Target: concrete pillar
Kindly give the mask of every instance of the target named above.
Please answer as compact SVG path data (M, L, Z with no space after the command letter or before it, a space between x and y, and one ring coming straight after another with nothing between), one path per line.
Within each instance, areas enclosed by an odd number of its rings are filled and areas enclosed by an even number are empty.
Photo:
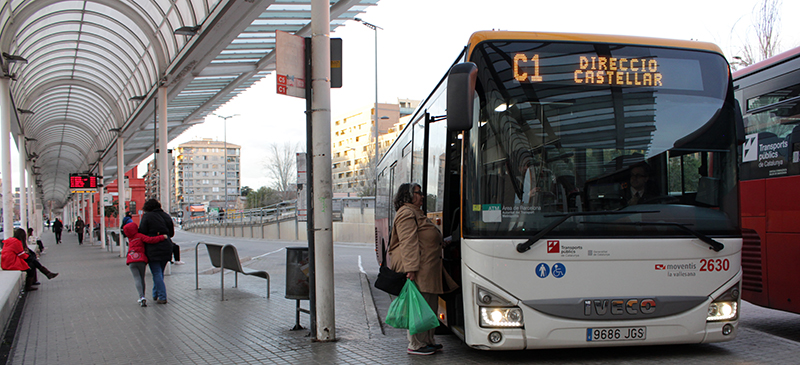
M90 193L92 194L88 194L89 212L87 216L89 220L89 241L93 245L95 244L96 240L94 236L94 227L95 229L94 216L95 209L94 206L94 193Z
M26 198L27 194L26 174L27 154L25 147L25 139L24 135L20 134L17 137L18 144L19 172L19 190L20 188L19 197L19 210L21 227L27 232L28 223Z
M117 137L117 178L119 195L118 196L118 216L119 220L116 225L122 227L122 221L125 216L125 203L126 199L125 178L125 173L126 171L124 161L124 145L122 133L120 131ZM120 235L120 253L119 257L125 257L125 246L122 241L122 237Z
M13 209L14 203L11 174L10 143L10 130L12 106L10 98L10 78L6 77L0 76L0 178L2 178L2 187L3 229L3 235L5 239L9 238L13 236L13 214L9 214Z
M105 185L103 176L104 170L103 163L101 159L98 163L99 178L98 185L104 185L99 188L99 196L100 212L101 219L100 220L100 239L102 248L105 250L106 246L106 238L105 231L106 233L105 213L104 215L105 208L104 204L105 196Z
M163 210L168 213L171 213L170 200L170 172L168 163L170 159L167 150L168 135L167 132L167 90L166 85L158 88L158 109L159 115L158 119L159 123L158 128L158 155L157 166L159 173L159 193L158 198Z
M336 340L335 331L333 245L331 202L332 195L331 162L330 67L330 2L326 0L311 0L312 50L312 70L311 80L313 92L312 106L313 193L315 202L313 211L315 229L314 241L316 341L332 341Z
M37 215L40 215L36 208L35 203L35 179L32 173L32 164L29 164L28 169L26 169L27 183L27 201L29 221L29 226L34 228L34 233L38 236L40 236L41 225L37 226L36 221Z

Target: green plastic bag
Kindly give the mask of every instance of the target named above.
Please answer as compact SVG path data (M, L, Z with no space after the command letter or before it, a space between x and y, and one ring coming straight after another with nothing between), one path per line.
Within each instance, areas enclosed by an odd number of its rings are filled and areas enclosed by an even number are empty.
M409 279L406 282L400 294L390 305L385 323L395 328L408 328L411 335L427 331L436 327L440 324L436 316L419 291L415 283Z

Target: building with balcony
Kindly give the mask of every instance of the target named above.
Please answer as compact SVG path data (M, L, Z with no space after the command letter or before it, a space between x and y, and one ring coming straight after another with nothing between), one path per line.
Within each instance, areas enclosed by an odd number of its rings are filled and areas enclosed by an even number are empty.
M241 190L240 157L241 146L228 142L216 141L206 137L201 140L191 141L179 145L175 152L175 188L176 204L185 215L190 204L202 204L206 206L225 206L229 209L235 208ZM227 191L227 205L225 203Z
M170 199L170 206L171 214L180 210L176 199L175 159L170 148L168 151L168 162L167 162L169 170L168 174L169 178L170 191L166 195L159 194L160 180L160 176L156 159L151 160L147 165L147 171L143 178L145 183L145 198L148 199L154 198L163 201L167 195Z
M348 113L343 116L332 121L331 135L332 149L332 190L334 194L366 196L374 194L374 187L372 183L375 177L374 169L375 149L374 127L375 103L368 106ZM419 102L415 100L399 99L397 104L378 104L378 153L379 157L388 148L405 125Z

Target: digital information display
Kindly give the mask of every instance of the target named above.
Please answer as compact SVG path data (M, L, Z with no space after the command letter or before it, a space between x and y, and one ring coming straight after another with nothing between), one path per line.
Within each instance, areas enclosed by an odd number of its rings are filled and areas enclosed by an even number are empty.
M572 83L577 84L588 84L639 87L658 87L663 86L663 78L658 60L651 58L626 58L580 55L559 57L558 64L550 66L557 66L558 72L556 80L547 79L548 73L539 71L545 67L540 67L540 54L534 54L530 56L523 53L517 53L514 57L513 71L515 79L520 82L532 83L539 82L556 81L563 82L564 66L572 73ZM566 65L563 58L568 58Z
M70 174L70 189L84 190L89 189L97 189L97 176L93 175L83 174Z

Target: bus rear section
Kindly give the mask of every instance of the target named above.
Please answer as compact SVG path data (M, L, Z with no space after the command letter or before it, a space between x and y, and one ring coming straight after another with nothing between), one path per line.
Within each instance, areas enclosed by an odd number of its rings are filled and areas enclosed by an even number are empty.
M796 48L733 73L735 94L743 114L745 141L740 152L741 216L746 236L743 261L744 277L742 284L743 299L758 305L800 314L800 296L796 282L800 272L797 260L800 255L800 230L797 223L800 218L800 195L797 188L800 184L800 48Z
M444 308L453 313L451 301L459 301L464 313L447 319L470 346L482 349L518 349L721 342L735 338L739 315L742 241L739 215L737 114L728 64L717 47L708 43L589 35L501 32L478 32L470 41L465 62L453 67L448 78L447 126L451 133L458 133L461 152L459 212L461 243L446 259L460 260L461 295L443 296Z

